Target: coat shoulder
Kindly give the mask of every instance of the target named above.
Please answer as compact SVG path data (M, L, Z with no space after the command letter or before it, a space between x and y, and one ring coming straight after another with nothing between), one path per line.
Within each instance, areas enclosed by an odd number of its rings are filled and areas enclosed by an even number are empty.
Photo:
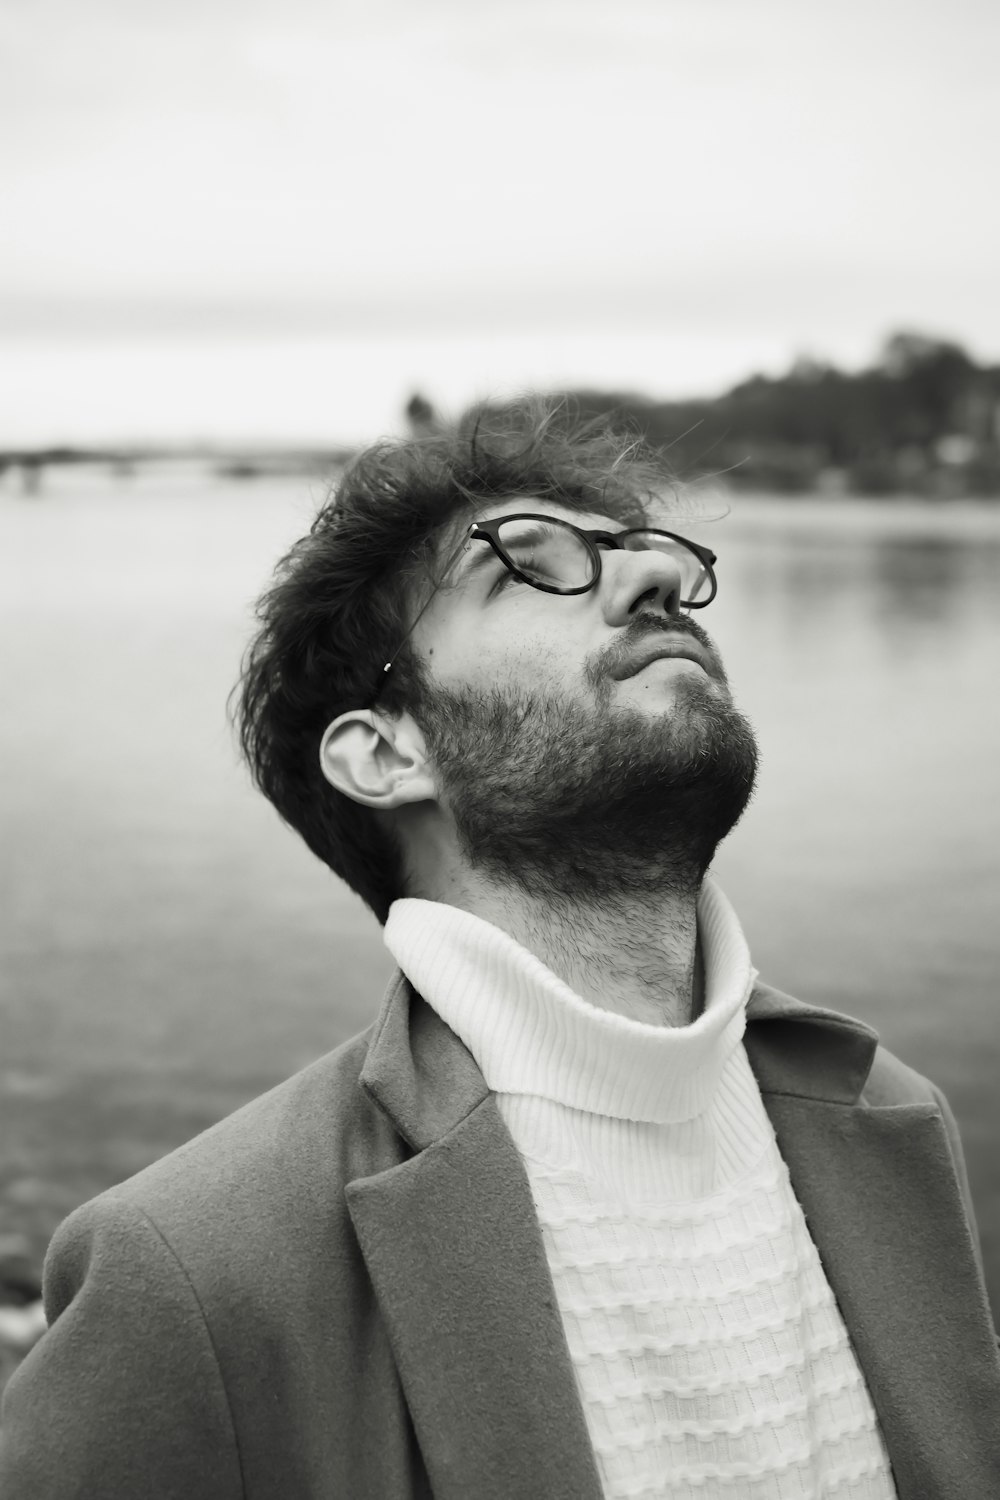
M876 1107L922 1103L939 1104L941 1099L940 1091L925 1077L908 1065L879 1043L875 1051L871 1067L859 1101L863 1106Z
M264 1496L319 1494L315 1476L323 1475L322 1493L411 1495L412 1440L390 1347L347 1205L347 1183L392 1168L413 1153L360 1082L377 1023L142 1171L77 1208L58 1228L48 1249L43 1278L48 1330L8 1385L0 1475L27 1500L60 1500L91 1493L118 1498L154 1493L166 1500L233 1500L250 1492Z
M397 1136L360 1085L360 1076L375 1028L374 1024L256 1098L111 1191L131 1197L137 1204L169 1194L179 1184L188 1195L201 1183L219 1188L230 1177L245 1179L250 1174L271 1193L278 1187L274 1173L292 1173L301 1187L309 1178L351 1178L384 1168Z
M321 1239L331 1253L351 1260L357 1251L343 1191L348 1182L392 1167L410 1155L408 1147L360 1085L360 1076L375 1029L373 1025L138 1173L87 1202L71 1214L56 1231L46 1265L58 1257L58 1248L98 1225L136 1216L150 1223L183 1264L245 1265L250 1256L284 1256L290 1264Z

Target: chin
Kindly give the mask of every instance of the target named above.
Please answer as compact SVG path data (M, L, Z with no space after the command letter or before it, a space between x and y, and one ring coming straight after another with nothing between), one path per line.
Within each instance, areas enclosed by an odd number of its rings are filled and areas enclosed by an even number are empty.
M732 700L728 684L710 676L697 664L680 659L680 667L688 669L673 673L657 682L638 682L637 678L627 679L622 685L627 691L622 695L631 707L642 709L648 707L658 711L667 710L682 703L694 705L700 702L731 706Z

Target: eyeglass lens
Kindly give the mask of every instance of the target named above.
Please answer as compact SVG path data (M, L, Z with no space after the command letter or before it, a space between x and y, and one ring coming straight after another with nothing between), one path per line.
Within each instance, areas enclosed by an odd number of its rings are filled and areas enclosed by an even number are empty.
M498 534L501 547L517 568L530 579L557 588L579 588L593 582L597 570L593 555L584 542L570 527L555 519L545 521L537 520L509 520L501 525ZM670 556L680 569L682 603L693 603L708 583L708 573L701 559L684 544L655 531L638 531L625 537L624 544L629 551L658 550Z

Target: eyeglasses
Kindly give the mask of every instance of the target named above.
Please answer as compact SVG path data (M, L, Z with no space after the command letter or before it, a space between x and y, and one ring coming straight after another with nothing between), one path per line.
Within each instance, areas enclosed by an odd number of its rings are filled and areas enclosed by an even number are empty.
M717 582L713 568L718 558L711 550L675 534L658 529L638 528L615 532L581 529L562 519L531 513L520 513L470 525L444 567L440 579L389 662L382 668L382 677L371 704L377 699L385 678L428 607L449 576L459 557L478 539L487 541L510 575L533 588L557 595L578 595L595 587L601 575L602 563L598 545L629 551L658 551L670 557L680 569L682 608L705 608L717 595ZM469 571L482 565L476 559ZM484 563L490 554L482 554Z

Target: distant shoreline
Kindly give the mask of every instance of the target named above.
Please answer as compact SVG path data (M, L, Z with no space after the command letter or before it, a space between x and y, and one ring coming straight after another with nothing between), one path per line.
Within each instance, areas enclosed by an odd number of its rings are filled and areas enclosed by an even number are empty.
M235 478L251 478L261 474L295 475L303 473L328 472L343 467L355 450L341 446L320 447L302 446L279 447L242 445L122 445L87 448L72 446L51 446L0 450L0 476L13 469L23 476L38 474L49 468L70 469L82 467L106 468L116 477L127 478L149 468L202 468L206 474L219 474Z
M0 493L44 497L48 479L54 474L105 474L117 484L153 475L252 482L269 478L296 478L330 480L337 476L358 450L342 446L251 447L198 444L169 446L108 445L96 448L61 446L0 450ZM852 512L874 501L914 503L927 512L950 512L959 504L968 503L984 509L999 508L1000 494L966 492L959 487L937 494L917 494L911 489L866 492L849 489L841 475L828 472L823 483L791 490L768 483L752 474L693 475L681 486L697 492L709 484L732 501L744 496L770 501L784 513L804 503L839 503Z
M147 450L123 465L118 454L95 450L70 460L45 459L26 475L17 462L0 462L0 503L32 506L93 499L141 504L145 496L175 493L179 503L188 503L203 492L207 500L213 487L246 491L247 498L267 495L275 486L307 489L317 507L342 471L348 453L316 450ZM709 537L718 523L730 530L806 527L817 533L925 534L1000 537L1000 504L997 496L958 495L945 498L911 492L871 495L803 490L797 492L760 485L731 485L728 475L678 485L678 515L693 535Z

